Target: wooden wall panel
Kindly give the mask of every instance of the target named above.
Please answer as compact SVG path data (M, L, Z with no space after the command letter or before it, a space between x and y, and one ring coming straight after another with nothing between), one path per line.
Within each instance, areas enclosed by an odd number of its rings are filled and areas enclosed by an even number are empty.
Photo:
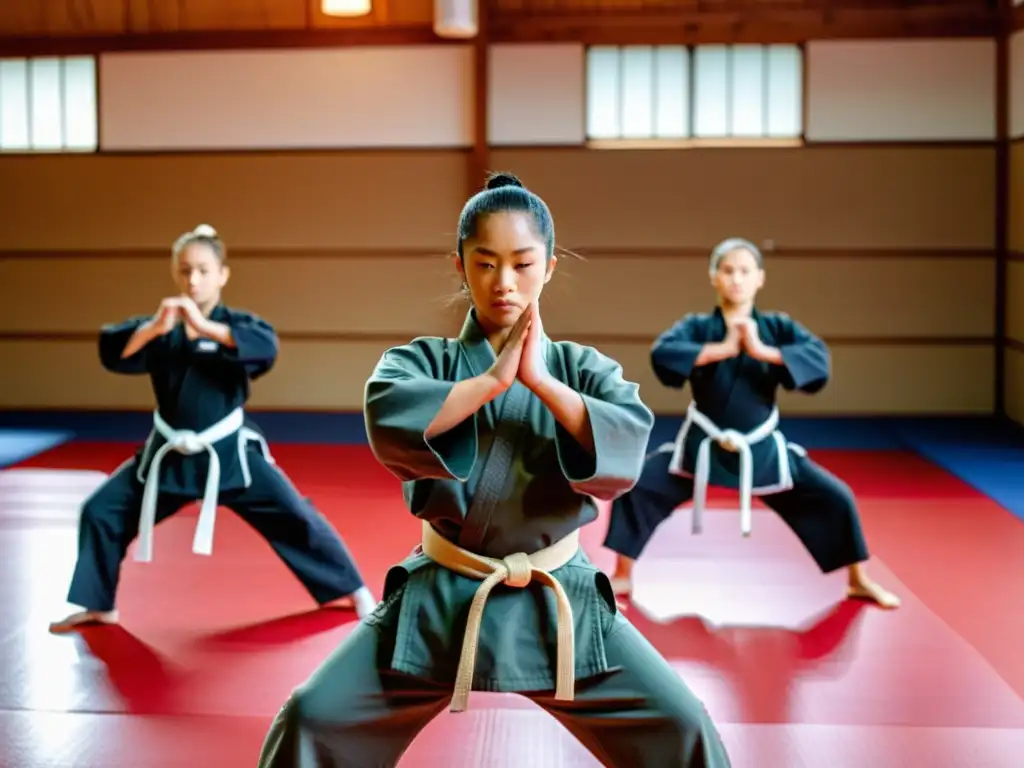
M619 358L653 407L673 413L685 406L685 397L656 385L649 368L648 346L662 328L687 311L706 310L712 301L705 256L713 243L731 234L775 241L763 305L788 311L833 342L836 377L821 397L786 397L788 413L887 413L984 412L993 406L993 150L987 147L883 148L834 147L803 150L610 151L495 149L491 167L512 169L546 198L555 214L560 242L588 254L588 262L564 261L545 298L545 317L552 336L571 335ZM205 220L227 236L234 271L227 299L269 317L285 336L280 365L256 390L253 407L353 409L360 405L363 383L383 349L417 334L454 332L465 308L445 305L458 285L447 254L465 196L465 156L459 152L291 154L0 158L0 173L8 182L0 191L0 367L19 374L0 381L0 407L149 407L148 384L103 373L96 360L95 333L99 323L151 309L171 287L166 258L174 236Z
M144 35L165 35L169 33L260 31L286 31L347 28L429 26L433 18L433 0L375 0L372 12L366 16L347 18L325 16L320 10L320 0L176 0L172 2L154 2L150 0L5 0L0 5L0 36L85 36L131 34Z
M987 257L833 255L824 251L821 256L773 256L768 264L768 281L759 303L766 309L783 309L825 337L836 340L957 340L966 341L993 337L994 259ZM293 334L391 334L396 336L457 331L466 307L455 299L460 281L450 258L438 252L282 251L262 252L236 249L231 256L232 274L226 294L229 301L267 315L281 332ZM584 262L563 258L544 295L545 327L549 333L577 338L638 338L646 344L687 311L708 311L714 303L703 252L686 255L601 255ZM151 312L173 287L165 252L130 251L121 253L0 259L0 280L6 300L0 304L0 333L77 333L130 314Z
M125 0L87 0L78 3L67 0L4 0L0 5L0 36L95 35L105 35L122 34L128 31L126 24Z
M1010 166L1009 173L1008 240L1008 247L1012 250L1024 253L1024 142L1016 141L1010 144L1009 151Z
M779 404L784 413L809 415L991 413L992 405L994 352L991 346L911 346L834 346L834 381L817 396L783 394ZM145 409L151 407L152 395L146 378L117 376L104 372L97 363L95 339L20 340L0 339L0 358L6 370L18 370L20 375L0 381L0 408L66 408ZM284 344L277 369L254 386L253 409L360 410L366 378L385 349L404 340L397 338L358 340L293 340ZM627 377L640 383L643 400L659 413L682 413L689 401L689 391L680 392L660 386L650 369L648 343L597 342L597 348L621 362ZM1021 381L1018 359L1016 380Z
M1009 262L1007 267L1006 302L1006 320L1005 333L1007 338L1024 345L1024 260L1017 259Z
M716 42L802 42L810 39L991 37L998 28L994 4L965 0L950 0L940 3L858 2L822 4L816 0L722 0L712 3L695 3L691 0L489 0L491 39L498 41L571 42L638 44ZM112 50L124 47L189 48L320 46L333 42L318 33L404 31L421 42L431 39L433 0L374 0L372 13L356 18L331 18L320 13L318 0L88 0L5 0L0 6L0 35L18 36L18 54L40 55L57 50L67 53L76 41L80 51Z
M202 155L69 156L0 156L0 250L66 249L81 252L114 248L169 248L176 235L204 221L215 225L235 248L288 248L439 249L440 254L453 247L452 235L465 195L463 152L378 152L358 153L286 153Z
M306 25L307 12L301 0L182 0L171 2L152 2L148 0L122 0L122 5L128 5L129 31L135 33L223 30L279 29L300 29Z
M741 234L757 241L772 239L781 251L791 248L908 249L988 249L994 247L995 149L991 147L898 146L824 147L800 148L697 149L686 151L505 150L491 150L491 167L512 170L547 199L558 219L558 236L564 247L622 249L708 247L726 236Z
M1024 425L1024 348L1016 345L1006 350L1006 407L1007 415L1018 423Z

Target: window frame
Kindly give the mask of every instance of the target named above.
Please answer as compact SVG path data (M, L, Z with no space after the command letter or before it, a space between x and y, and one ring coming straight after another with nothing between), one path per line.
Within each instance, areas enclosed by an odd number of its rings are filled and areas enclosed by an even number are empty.
M0 157L71 156L86 156L98 154L102 152L100 129L100 56L93 54L63 55L44 54L20 56L0 55L0 62L18 62L24 64L26 69L24 106L26 111L25 117L27 128L27 146L21 147L5 148L0 140ZM58 62L58 99L61 115L61 146L33 147L33 113L34 109L32 79L32 61L51 60ZM90 118L93 125L95 140L90 147L69 145L66 114L69 97L68 92L67 63L72 60L89 60L92 64L92 87L93 109ZM3 82L0 78L0 110L3 102Z
M806 146L807 114L807 51L805 42L793 43L739 43L657 44L643 45L654 50L667 47L686 49L688 54L687 81L687 116L689 137L667 138L654 137L644 138L591 138L589 131L589 101L591 74L589 63L589 53L592 48L614 48L619 52L620 80L621 84L621 53L624 48L633 47L638 44L584 44L584 80L583 85L584 119L584 146L589 149L602 150L649 150L715 148L789 148ZM694 100L695 78L694 54L697 49L708 45L723 46L730 52L738 45L755 45L765 48L774 45L786 45L799 51L800 81L800 131L798 135L789 137L753 136L728 136L702 137L694 136L695 118ZM732 59L730 54L727 67L728 94L727 99L731 97L732 75ZM619 107L621 111L622 90L620 86Z

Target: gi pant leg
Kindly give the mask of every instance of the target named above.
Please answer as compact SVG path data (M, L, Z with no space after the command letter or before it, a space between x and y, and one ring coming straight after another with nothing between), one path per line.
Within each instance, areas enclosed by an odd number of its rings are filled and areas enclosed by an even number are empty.
M673 475L668 471L672 455L670 451L656 451L647 456L640 478L633 489L613 501L604 545L619 554L637 560L659 526L680 506L691 500L693 496L693 479Z
M349 595L364 585L361 575L343 540L322 514L300 494L286 475L276 466L269 463L259 451L251 451L248 456L251 485L240 491L221 494L221 503L236 513L262 536L315 600L321 604Z
M136 477L137 463L133 458L121 465L84 503L80 513L78 543L78 556L67 599L71 603L92 611L109 611L114 609L116 593L122 563L128 548L138 534L144 486ZM171 494L160 494L157 501L156 522L161 522L195 499Z

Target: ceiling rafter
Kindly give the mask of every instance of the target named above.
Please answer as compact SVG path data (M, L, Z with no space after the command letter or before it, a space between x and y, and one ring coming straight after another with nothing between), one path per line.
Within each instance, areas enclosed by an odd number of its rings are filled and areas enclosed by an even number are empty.
M998 11L989 0L599 0L486 0L491 42L573 41L594 44L655 44L721 42L797 42L812 39L892 38L992 36L998 31ZM0 5L0 55L64 55L131 50L176 50L314 47L442 43L432 32L433 0L375 1L374 11L366 17L345 20L322 15L318 0L179 0L173 3L155 3L150 0L5 0Z

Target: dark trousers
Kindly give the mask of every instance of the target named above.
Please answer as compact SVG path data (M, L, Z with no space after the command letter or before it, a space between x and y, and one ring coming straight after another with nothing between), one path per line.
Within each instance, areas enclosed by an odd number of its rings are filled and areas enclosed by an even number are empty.
M324 517L296 489L284 473L258 453L252 451L248 457L252 483L248 488L220 493L219 503L235 512L264 538L317 602L322 604L352 593L363 585L363 580L343 541ZM137 463L133 460L125 463L85 501L80 514L78 557L67 601L93 611L113 610L121 565L130 544L137 537L144 486L136 477ZM162 522L196 499L162 493L158 498L156 521Z
M765 504L779 515L799 538L822 572L827 573L868 559L869 555L853 494L847 485L808 457L789 452L794 485L790 490L760 497ZM605 546L626 557L637 559L660 524L681 505L691 500L693 495L693 479L671 475L668 470L672 453L658 450L648 456L639 481L632 490L613 502Z
M290 697L272 723L257 764L261 768L393 768L416 736L450 703L453 687L388 671L386 666L395 645L396 627L386 620L378 626L362 622ZM575 702L556 701L550 691L524 694L554 717L608 768L730 768L731 761L707 710L658 651L627 620L619 619L605 637L604 647L609 665L618 672L586 681L577 681ZM486 755L479 757L481 768L488 765Z

